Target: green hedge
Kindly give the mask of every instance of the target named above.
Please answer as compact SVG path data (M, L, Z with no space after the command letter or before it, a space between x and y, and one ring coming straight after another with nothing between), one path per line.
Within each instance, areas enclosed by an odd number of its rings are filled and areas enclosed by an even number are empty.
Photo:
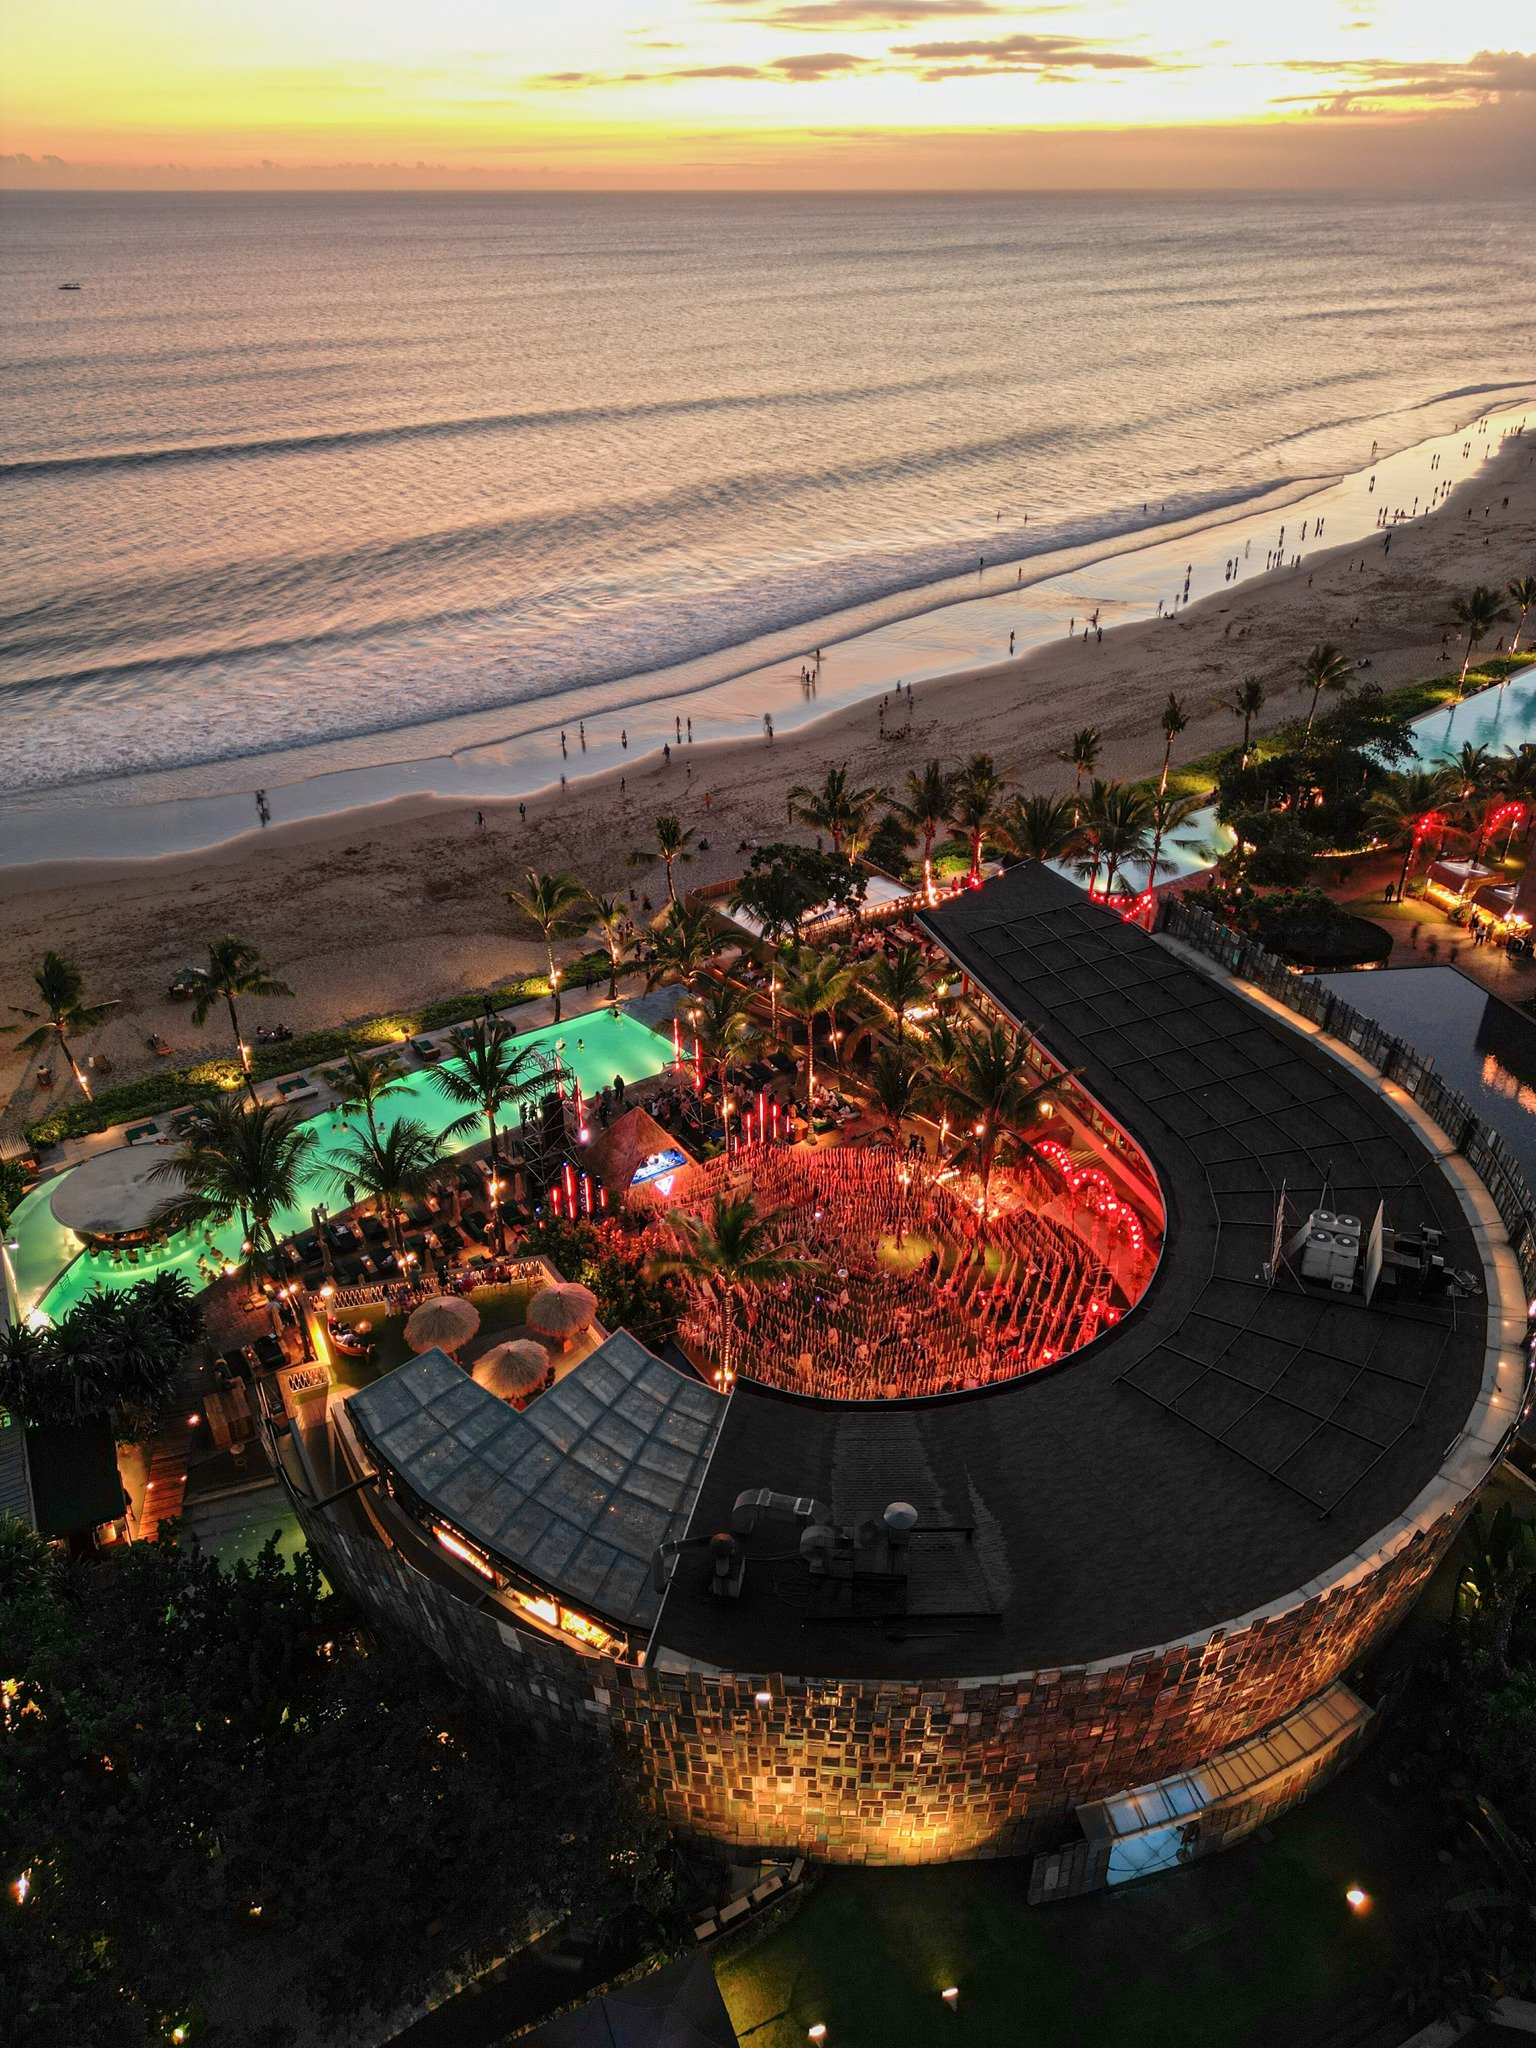
M525 976L486 992L453 996L409 1013L371 1018L356 1026L306 1034L281 1043L252 1045L252 1070L258 1081L336 1061L354 1050L365 1053L416 1034L471 1020L481 1014L487 1002L498 1011L550 995L547 975ZM64 1103L27 1128L27 1137L38 1150L127 1122L151 1117L239 1086L238 1062L230 1055L157 1071L138 1080L100 1091L90 1103L81 1097ZM567 969L562 982L567 990L590 987L608 979L609 963L606 951L584 955Z

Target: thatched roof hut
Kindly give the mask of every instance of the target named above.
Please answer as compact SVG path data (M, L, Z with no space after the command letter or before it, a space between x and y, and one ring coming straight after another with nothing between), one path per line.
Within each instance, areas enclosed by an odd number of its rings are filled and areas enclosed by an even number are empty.
M587 1288L574 1282L560 1282L543 1289L532 1298L526 1312L526 1321L529 1328L559 1351L567 1349L575 1337L590 1328L596 1316L596 1296Z
M617 1206L629 1191L637 1174L651 1161L673 1154L677 1163L685 1166L694 1163L684 1148L643 1106L636 1105L627 1110L595 1138L586 1155L585 1167L606 1188L610 1203Z
M472 1375L474 1381L509 1403L521 1403L544 1385L551 1371L549 1356L543 1345L529 1339L515 1339L493 1346L473 1362Z
M439 1295L424 1301L413 1312L405 1325L405 1338L412 1351L419 1354L434 1348L453 1354L478 1331L481 1317L471 1302L458 1295Z

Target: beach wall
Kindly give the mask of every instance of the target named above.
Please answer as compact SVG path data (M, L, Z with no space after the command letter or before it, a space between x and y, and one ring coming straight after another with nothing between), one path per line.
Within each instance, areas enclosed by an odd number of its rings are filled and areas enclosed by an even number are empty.
M1186 1770L1271 1725L1350 1671L1404 1615L1443 1556L1474 1496L1446 1490L1443 1514L1350 1559L1348 1571L1324 1590L1308 1589L1207 1635L1085 1666L965 1680L834 1680L616 1664L524 1630L418 1571L397 1551L295 1495L294 1508L329 1577L353 1596L380 1628L407 1635L510 1717L557 1740L567 1730L603 1728L632 1763L667 1824L685 1833L762 1851L791 1851L836 1864L913 1864L1027 1854L1060 1840L1078 1804Z

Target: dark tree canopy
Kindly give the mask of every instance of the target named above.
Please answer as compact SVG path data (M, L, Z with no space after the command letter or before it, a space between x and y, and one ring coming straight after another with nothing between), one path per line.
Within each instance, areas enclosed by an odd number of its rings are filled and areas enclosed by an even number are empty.
M780 937L813 910L829 905L845 910L855 909L863 897L864 877L846 856L817 851L791 842L773 842L757 849L750 857L748 869L733 892L732 903L756 915Z
M189 2039L237 2043L311 2039L316 2026L419 1999L448 1968L505 1951L540 1917L578 1902L604 1917L665 1904L664 1837L638 1814L608 1752L565 1734L556 1749L497 1722L430 1663L367 1641L306 1556L287 1564L271 1545L255 1563L226 1569L199 1551L162 1540L90 1565L67 1565L16 1522L0 1518L0 1654L7 1767L0 1775L0 1831L7 1887L26 1872L26 1902L0 1910L0 2038L38 2048L150 2048L185 2024Z
M189 1347L201 1333L201 1315L184 1276L169 1272L142 1279L124 1290L98 1290L85 1297L56 1327L36 1329L23 1325L0 1327L0 1404L29 1424L72 1422L93 1415L107 1415L122 1435L151 1429L157 1412L171 1393Z

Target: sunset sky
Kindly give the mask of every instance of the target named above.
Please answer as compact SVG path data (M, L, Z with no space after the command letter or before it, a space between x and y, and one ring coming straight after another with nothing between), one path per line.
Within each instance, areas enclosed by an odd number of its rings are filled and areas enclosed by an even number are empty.
M1031 8L973 0L431 0L9 0L0 182L31 185L842 186L1356 185L1379 188L1522 184L1536 174L1536 60L1530 0L1295 0L1265 9L1219 0L1073 0Z

